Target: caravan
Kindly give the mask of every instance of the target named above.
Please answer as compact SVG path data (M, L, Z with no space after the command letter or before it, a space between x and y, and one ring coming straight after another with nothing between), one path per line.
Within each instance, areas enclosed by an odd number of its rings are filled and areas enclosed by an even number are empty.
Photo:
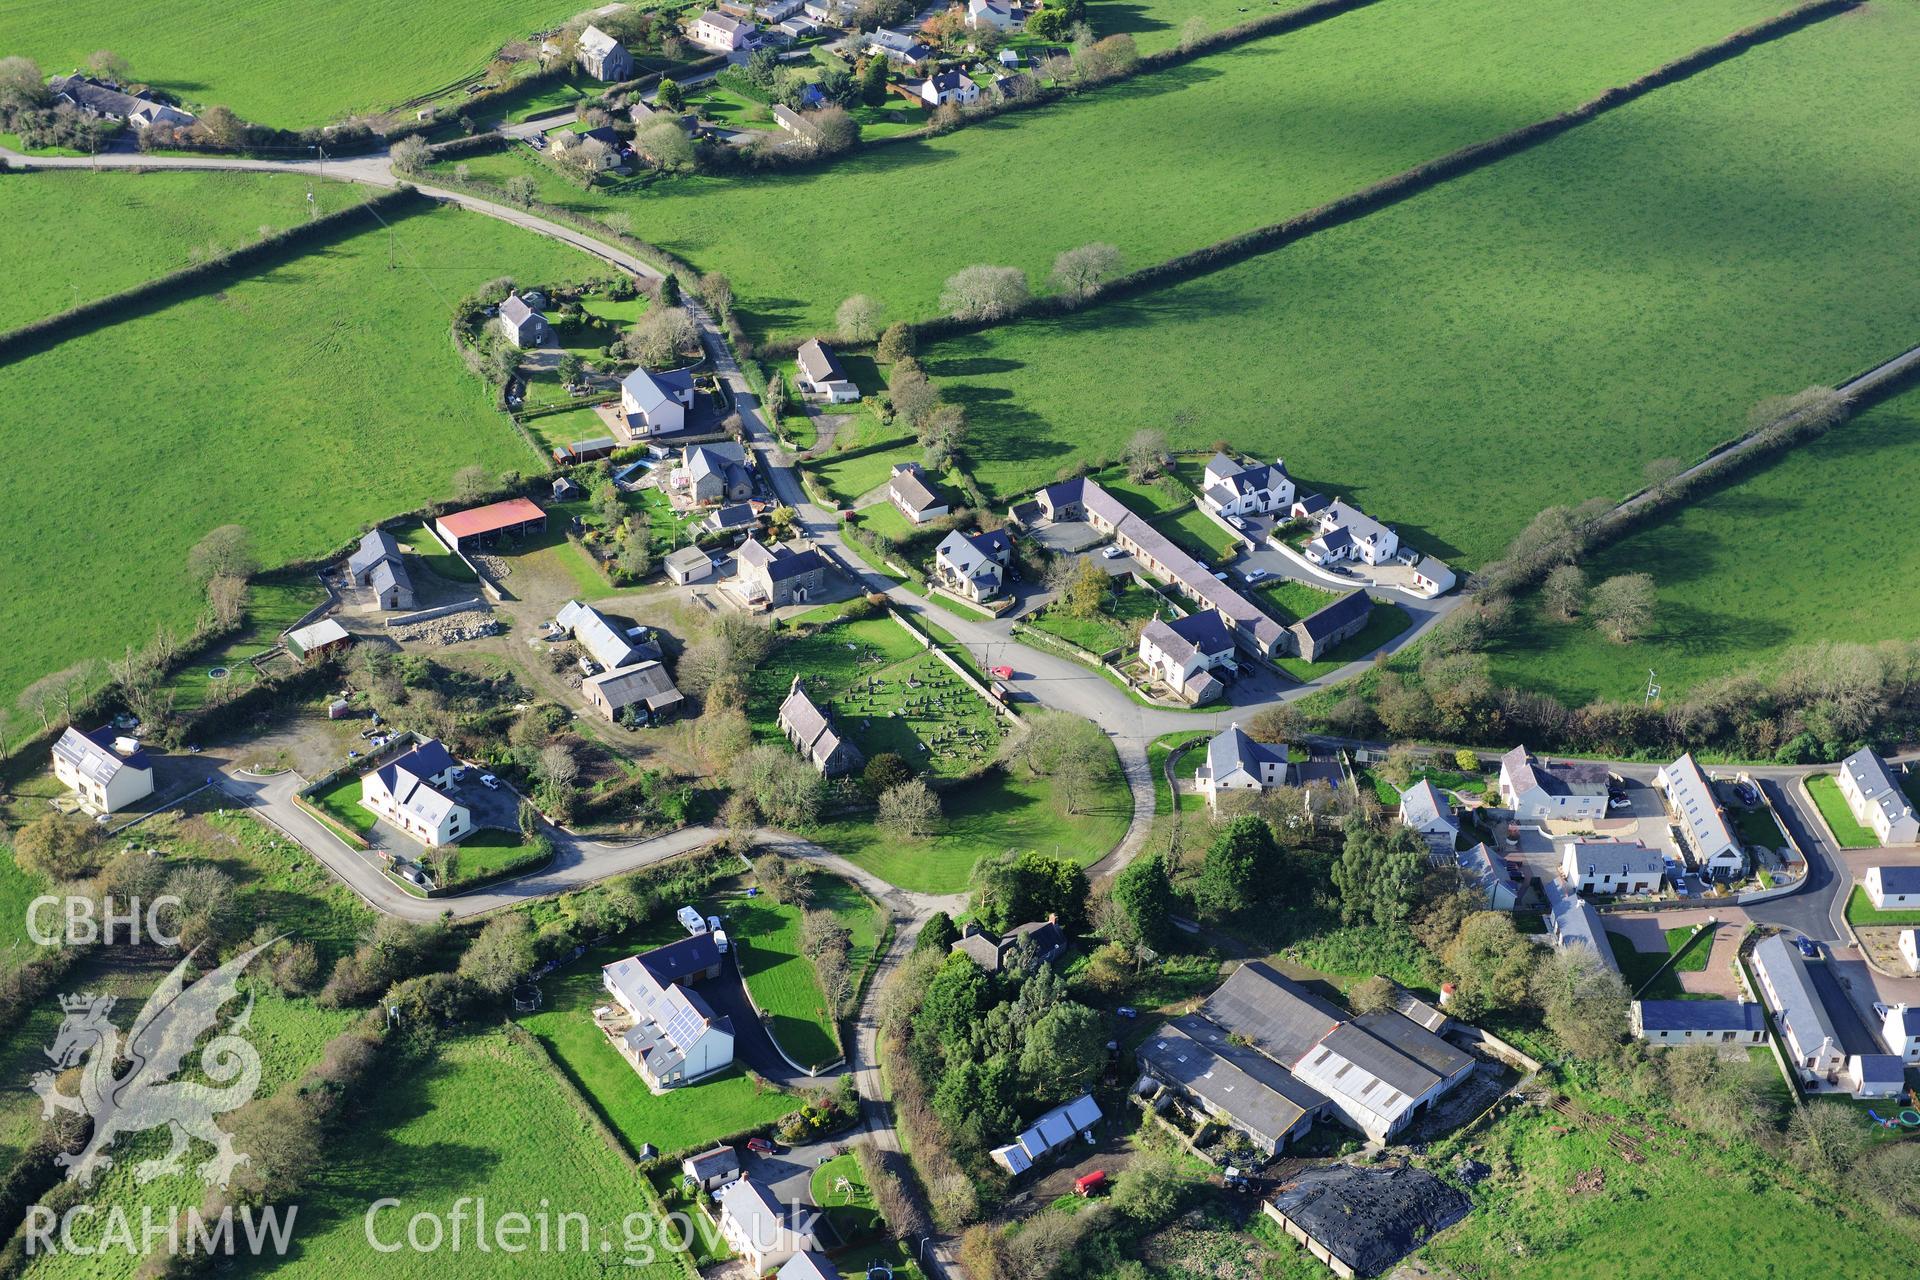
M691 935L697 936L708 932L708 922L696 908L689 906L682 906L677 913L677 919L687 931Z

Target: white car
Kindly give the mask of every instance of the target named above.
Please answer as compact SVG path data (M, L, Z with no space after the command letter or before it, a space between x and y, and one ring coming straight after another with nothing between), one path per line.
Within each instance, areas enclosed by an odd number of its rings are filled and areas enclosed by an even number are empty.
M1261 568L1253 568L1243 574L1243 581L1248 584L1259 582L1267 576L1267 571Z
M1116 545L1110 545L1102 549L1101 556L1108 559L1118 558L1126 554L1124 550Z
M499 789L500 785L499 779L491 773L482 775L480 782L490 790L495 790Z

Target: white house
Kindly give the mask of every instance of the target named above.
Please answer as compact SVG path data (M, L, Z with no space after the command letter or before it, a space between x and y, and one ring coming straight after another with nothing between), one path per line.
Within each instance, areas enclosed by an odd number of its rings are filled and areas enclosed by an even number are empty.
M1905 1062L1895 1054L1855 1054L1849 1058L1841 1081L1856 1099L1894 1099L1906 1093Z
M589 26L579 37L576 58L590 77L603 82L615 82L630 79L636 67L633 58L620 42L596 26Z
M1659 1000L1632 1002L1629 1023L1634 1036L1655 1045L1669 1045L1703 1043L1712 1044L1763 1045L1767 1036L1763 1009L1756 1003L1728 1000Z
M1308 560L1321 566L1348 559L1374 566L1391 562L1398 553L1399 543L1394 531L1347 503L1337 500L1324 507L1314 518L1321 532L1301 549Z
M1003 32L1017 31L1024 25L1027 15L1026 10L1005 0L969 0L965 25L974 28L990 28Z
M1588 821L1606 816L1608 793L1605 769L1583 764L1549 765L1537 761L1523 746L1514 748L1502 757L1497 789L1503 803L1518 821Z
M1457 576L1446 563L1430 555L1421 557L1413 566L1411 572L1412 589L1418 594L1426 598L1434 598L1444 594L1456 585Z
M918 91L923 101L935 107L951 103L966 105L978 102L981 92L980 87L969 77L959 70L948 70L929 77L920 83Z
M1139 637L1138 655L1154 677L1196 705L1218 698L1224 686L1211 673L1217 669L1236 670L1234 640L1218 610L1209 609L1169 622L1156 617L1144 626Z
M856 402L860 397L859 389L846 373L832 348L816 337L801 344L796 355L797 383L802 396L832 403Z
M1636 841L1626 842L1571 840L1562 843L1561 877L1580 893L1621 894L1648 894L1658 891L1665 873L1663 854Z
M1209 741L1205 761L1195 771L1195 786L1206 796L1210 806L1217 806L1219 792L1234 790L1261 790L1283 785L1287 777L1288 754L1285 744L1264 744L1254 740L1235 723Z
M715 1195L720 1233L738 1258L745 1262L749 1276L760 1276L805 1252L817 1250L821 1245L816 1233L818 1209L805 1208L789 1211L767 1186L748 1175L733 1181Z
M1448 801L1430 781L1423 778L1402 792L1399 814L1401 824L1421 835L1435 855L1452 855L1459 830L1459 823Z
M362 777L361 806L389 822L410 837L429 847L451 844L473 831L471 812L448 793L458 763L437 739L428 739L407 752Z
M752 22L713 10L707 10L698 16L688 27L689 38L697 45L716 52L728 53L751 48L758 27Z
M1886 762L1871 749L1863 748L1842 762L1837 778L1838 788L1857 821L1874 831L1882 844L1901 844L1920 843L1920 816Z
M1920 929L1907 928L1902 930L1898 936L1898 951L1910 970L1920 974Z
M1867 896L1876 910L1905 910L1920 909L1920 866L1871 866L1865 872L1864 883Z
M1202 485L1201 500L1207 508L1223 516L1233 516L1281 511L1291 506L1295 495L1295 484L1287 473L1282 459L1273 463L1244 466L1224 453L1216 453L1206 466Z
M1912 1006L1902 1003L1887 1008L1882 1025L1882 1038L1889 1051L1909 1064L1920 1063L1920 1006Z
M888 488L888 498L910 523L917 524L948 515L951 505L931 487L924 471L917 462L896 463L892 468Z
M878 53L890 60L912 66L916 66L932 58L936 52L912 33L889 28L879 28L868 36L866 48L870 52Z
M1751 969L1769 1006L1773 1009L1786 1055L1803 1081L1835 1084L1848 1059L1821 998L1812 982L1807 962L1784 935L1775 935L1762 940L1752 951Z
M621 404L631 432L635 436L675 433L685 429L687 413L694 401L693 377L690 369L656 372L637 367L621 383Z
M939 585L969 600L980 602L994 598L1002 592L1005 572L1011 558L1013 546L1010 536L1003 531L968 534L957 530L948 534L937 547L935 557L935 578Z
M88 733L69 726L56 741L52 750L53 770L58 781L76 794L84 808L103 815L122 809L154 793L154 773L150 759L134 738L116 735L109 726Z
M603 986L631 1019L631 1026L614 1036L617 1047L656 1094L698 1080L730 1067L734 1057L734 1036L730 1019L717 1015L691 985L718 976L725 963L713 934L703 932L603 967Z
M1655 786L1665 795L1669 812L1679 831L1682 840L1702 876L1728 878L1737 877L1746 867L1745 853L1713 790L1712 784L1689 752L1656 773Z

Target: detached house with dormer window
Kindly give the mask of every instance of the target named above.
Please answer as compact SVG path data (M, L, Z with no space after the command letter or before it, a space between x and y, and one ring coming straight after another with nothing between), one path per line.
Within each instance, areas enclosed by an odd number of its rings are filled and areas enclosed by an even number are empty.
M428 847L452 844L473 830L471 812L448 793L459 765L438 740L430 739L362 777L362 806Z
M1200 498L1207 508L1223 516L1230 516L1285 511L1292 505L1296 487L1279 459L1271 465L1261 464L1244 466L1224 453L1216 453L1206 466Z

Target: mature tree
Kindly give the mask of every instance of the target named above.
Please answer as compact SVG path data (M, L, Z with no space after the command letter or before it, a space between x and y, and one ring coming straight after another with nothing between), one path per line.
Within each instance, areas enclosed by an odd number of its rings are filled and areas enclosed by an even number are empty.
M659 109L669 113L679 113L684 110L685 104L684 92L678 82L671 78L661 78L655 92L655 104Z
M1119 33L1088 44L1077 44L1073 56L1074 73L1082 82L1095 83L1115 78L1129 73L1137 66L1139 59L1137 47L1131 35Z
M896 412L915 428L930 415L939 403L938 390L918 367L897 368L889 383L889 395Z
M1771 443L1818 434L1846 417L1849 401L1834 388L1815 386L1792 394L1767 397L1756 403L1749 412L1748 429L1764 442Z
M1294 702L1269 704L1254 714L1247 726L1247 733L1257 741L1268 743L1282 743L1295 739L1305 729L1305 720Z
M102 49L89 55L86 62L89 72L99 78L119 83L125 83L131 79L131 68L127 59L110 50Z
M858 83L862 99L868 106L878 106L885 102L888 94L888 67L886 58L876 53L870 57L859 72Z
M1460 772L1468 774L1478 773L1480 766L1479 755L1471 748L1458 748L1454 755L1456 767Z
M1355 1013L1360 1014L1380 1012L1395 1008L1396 986L1390 979L1377 975L1362 981L1349 992L1348 1001Z
M1143 428L1133 433L1126 448L1125 458L1129 476L1138 481L1144 481L1163 472L1168 452L1168 442L1165 432L1155 428Z
M708 307L722 319L733 310L734 292L729 278L722 273L710 272L701 277L698 284L698 291Z
M920 1009L914 1019L916 1028L923 1036L929 1036L950 1051L967 1043L971 1036L974 1023L991 999L991 986L986 974L963 952L950 952L929 981Z
M1535 958L1535 946L1515 930L1510 913L1483 910L1467 917L1444 955L1445 964L1456 980L1456 998L1466 1010L1496 1010L1517 1008L1527 999Z
M237 626L244 617L248 587L245 579L226 575L220 575L207 580L206 589L210 616L216 628L225 631Z
M1891 1212L1911 1221L1920 1214L1920 1143L1900 1142L1883 1146L1866 1160L1859 1182L1869 1195Z
M940 806L938 798L923 780L912 779L891 788L880 795L876 808L876 822L881 829L894 836L904 839L921 839L933 834L940 820Z
M915 951L931 951L944 955L960 937L959 930L948 913L938 910L928 920L915 939Z
M556 372L562 385L570 387L575 385L580 381L584 368L584 361L577 355L571 352L565 352L558 359Z
M1071 562L1072 567L1060 592L1058 605L1064 613L1077 618L1091 618L1101 613L1107 606L1112 586L1111 579L1093 559L1084 557Z
M1183 52L1192 52L1208 35L1208 25L1204 18L1196 15L1187 19L1180 30L1180 47Z
M252 552L249 534L242 525L229 524L215 528L203 537L188 553L187 566L195 580L203 583L217 576L249 577L258 570L259 564Z
M504 191L510 201L524 208L530 208L538 194L538 185L533 177L523 174L509 176L504 185Z
M841 106L829 105L803 114L803 119L812 129L811 152L818 157L839 155L851 150L859 143L860 126L857 120Z
M459 975L490 995L501 996L532 973L538 962L534 944L534 927L523 912L508 912L489 921L460 960Z
M1662 457L1651 460L1644 465L1643 472L1648 490L1657 498L1666 496L1669 487L1686 469L1686 464L1682 459L1674 457Z
M1574 947L1549 953L1536 965L1530 982L1535 1002L1542 1008L1547 1027L1575 1058L1601 1060L1617 1045L1628 1018L1629 993L1620 974L1609 967L1590 948Z
M730 780L736 789L751 797L760 813L772 824L788 829L809 826L817 817L822 799L823 786L820 776L809 763L787 750L769 744L754 748L736 760L730 774Z
M1215 916L1224 916L1248 909L1260 898L1263 877L1270 876L1278 857L1278 849L1271 829L1263 819L1249 815L1233 819L1208 848L1193 894L1197 906Z
M1027 1029L1020 1057L1020 1068L1033 1093L1042 1101L1058 1101L1076 1096L1096 1082L1106 1062L1105 1045L1109 1035L1105 1018L1086 1006L1068 1001L1055 1006Z
M940 298L942 311L961 320L995 320L1007 317L1026 304L1030 293L1026 277L1019 268L979 264L964 268L948 278Z
M99 825L78 814L69 815L48 809L18 830L14 837L14 856L21 867L52 880L76 879L93 874L106 861Z
M1120 250L1112 244L1096 242L1061 252L1055 259L1050 280L1055 289L1065 296L1076 301L1084 301L1123 272L1123 260Z
M884 308L868 294L858 293L846 298L836 311L836 328L843 341L861 343L872 341L879 332L879 324Z
M631 519L628 524L621 543L618 558L619 569L630 578L637 579L645 577L652 572L654 565L651 526L638 519Z
M1588 611L1595 627L1615 643L1629 643L1645 633L1652 624L1656 601L1655 582L1649 574L1632 573L1609 577L1594 587L1588 600Z
M453 492L456 501L467 503L477 501L489 491L490 485L486 469L479 464L469 464L456 470L453 477Z
M1580 612L1586 602L1587 586L1585 573L1578 565L1563 564L1555 567L1548 573L1542 588L1542 601L1551 614L1562 621L1570 621Z
M1343 922L1396 926L1404 922L1416 898L1421 874L1428 851L1423 839L1408 829L1397 825L1383 830L1356 823L1346 836L1342 851L1332 868L1332 881L1339 896Z
M1404 788L1410 785L1419 762L1418 756L1409 744L1397 743L1390 746L1384 761L1375 767L1380 776L1397 788Z
M630 357L653 369L669 368L699 351L700 345L698 330L687 311L679 307L663 306L650 309L626 336L624 341Z
M1083 868L1063 857L1030 851L1015 856L1010 853L981 860L972 872L972 911L982 926L998 933L1021 924L1056 917L1063 929L1075 934L1086 928L1089 885Z
M774 643L770 630L762 623L742 613L724 613L712 618L706 630L689 644L681 660L677 681L682 689L728 705L743 706L745 702L745 682L767 657Z
M1809 1172L1837 1181L1852 1168L1870 1141L1869 1132L1857 1113L1844 1102L1815 1099L1794 1109L1788 1123L1788 1146L1796 1161Z
M880 752L870 757L863 772L862 779L869 793L876 798L890 790L912 779L915 775L901 756L893 752Z
M671 120L655 120L637 132L633 144L636 151L659 169L670 171L682 171L692 168L696 160L696 150L692 139L681 125Z
M424 139L417 135L409 135L393 143L389 150L389 158L393 169L401 174L412 175L422 172L432 161L431 149Z
M45 79L37 63L23 56L0 57L0 109L14 109L36 107L45 102L49 93Z
M1159 1226L1172 1219L1198 1180L1181 1158L1163 1149L1145 1148L1136 1152L1115 1179L1110 1203L1114 1211L1144 1227Z
M915 346L913 331L903 322L896 322L887 328L881 336L876 349L876 359L885 364L894 364L914 354Z
M571 787L577 781L579 773L578 763L566 742L556 741L545 746L540 752L535 771L543 785L554 787Z
M1120 907L1140 942L1155 949L1164 949L1171 938L1171 918L1174 902L1171 881L1165 859L1158 852L1137 857L1114 878L1111 898Z

